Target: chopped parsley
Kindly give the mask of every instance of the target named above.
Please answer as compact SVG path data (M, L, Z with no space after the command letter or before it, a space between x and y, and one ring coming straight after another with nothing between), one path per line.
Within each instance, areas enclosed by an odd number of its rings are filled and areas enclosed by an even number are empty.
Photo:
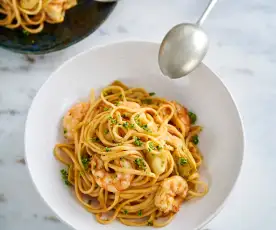
M95 142L99 142L101 140L97 137L94 137L90 139L92 140L90 141Z
M142 146L143 143L140 138L139 138L135 136L134 139L135 140L134 143L136 146Z
M162 149L162 147L158 145L157 148L158 151L161 151Z
M127 122L125 122L121 125L125 128L128 129L129 127L129 123Z
M24 35L28 36L29 34L30 33L26 30L24 30L22 31Z
M117 124L117 120L113 118L110 116L108 118L111 122L113 124Z
M153 96L157 93L153 92L150 92L149 95L151 96Z
M181 164L182 166L186 164L187 163L187 159L186 159L182 157L179 159L180 166Z
M110 109L106 107L102 110L107 111Z
M134 162L138 167L140 169L141 169L145 170L146 168L146 166L144 160L141 158L136 158Z
M112 151L111 150L109 147L105 147L105 151L108 152Z
M117 106L121 103L118 101L114 102L115 105Z
M141 115L137 114L134 119L138 124L139 122L139 120L138 120L140 116Z
M109 95L113 93L109 91L105 91L103 94L104 96L108 96Z
M149 129L147 124L141 124L140 120L139 122L139 117L141 116L137 115L136 115L134 119L135 121L138 125L139 126L143 129L148 132L151 132L151 130Z
M198 135L196 135L192 137L192 141L196 146L199 142Z
M140 209L138 212L138 216L142 216L142 211Z
M144 104L152 104L152 99L147 98L140 101L143 103Z
M152 221L148 221L147 225L149 226L153 226L153 222Z
M66 134L67 133L67 129L64 129L64 134Z
M104 132L105 135L109 133L109 130L107 129L105 129Z
M151 132L151 130L149 129L147 124L142 125L140 127L146 131L149 132Z
M189 110L188 114L190 118L191 123L194 124L195 124L195 123L197 119L197 115L190 111Z
M156 149L156 148L153 143L154 142L149 142L149 146L148 150L149 152Z
M123 97L121 93L119 96L120 99Z
M129 129L127 128L132 129L134 128L134 124L129 124L129 122L124 122L122 125L124 128Z
M127 212L129 211L125 210L123 211L125 215L129 213Z
M70 186L71 184L68 180L68 171L67 173L66 169L61 169L63 170L60 170L62 177L62 178L64 182L67 186Z
M87 170L90 162L90 157L86 157L82 156L81 160L85 170Z

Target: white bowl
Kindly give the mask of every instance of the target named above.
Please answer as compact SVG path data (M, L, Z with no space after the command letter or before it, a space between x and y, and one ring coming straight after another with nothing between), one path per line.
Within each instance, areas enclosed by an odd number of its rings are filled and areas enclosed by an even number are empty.
M79 55L63 64L48 80L42 87L34 99L27 118L25 136L25 144L26 158L31 176L38 191L45 201L62 220L77 230L106 229L105 225L98 224L93 215L86 211L76 200L74 196L61 180L60 171L62 165L53 157L53 147L61 138L60 120L68 108L79 100L88 98L90 89L95 88L97 93L103 87L118 79L131 86L143 87L150 91L155 91L157 95L176 100L189 108L198 115L198 123L204 126L204 130L200 136L200 148L204 157L206 168L202 173L208 181L210 188L209 193L203 198L183 204L180 211L172 222L163 229L188 230L200 228L216 215L232 189L239 174L242 163L244 143L242 125L237 109L229 93L218 77L203 64L188 77L177 80L171 80L161 74L158 65L157 59L159 44L146 42L123 42L94 48L87 52ZM109 225L110 229L137 229L142 227L127 227L116 221Z

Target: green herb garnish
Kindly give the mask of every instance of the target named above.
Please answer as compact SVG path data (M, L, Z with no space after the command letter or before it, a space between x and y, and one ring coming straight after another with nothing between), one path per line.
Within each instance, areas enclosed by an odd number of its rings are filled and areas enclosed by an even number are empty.
M150 92L149 95L151 96L153 96L157 93L153 92Z
M148 132L151 132L151 130L149 129L147 124L143 124L145 125L141 124L141 123L139 119L139 115L136 115L134 119L135 121L138 125L139 126L143 129Z
M149 142L149 146L148 150L149 152L156 149L156 148L153 143L154 142Z
M149 129L147 124L139 126L146 131L149 132L151 132L151 130Z
M127 122L125 122L121 125L125 128L128 129L129 127L129 123Z
M60 170L62 177L62 178L64 182L67 186L70 186L71 184L68 180L68 171L67 173L66 169L61 169L63 170Z
M134 128L134 124L129 124L129 122L125 122L121 125L125 128L128 129L128 128L133 129Z
M123 211L125 215L129 213L127 212L129 211L125 210Z
M107 96L113 93L109 91L106 91L104 92L103 93L104 96Z
M144 104L152 104L152 99L147 98L140 101L143 103Z
M197 119L197 115L190 111L189 110L188 114L190 118L191 123L194 124L195 123Z
M144 160L141 158L136 158L134 162L138 167L140 169L141 169L145 170L146 168L146 166Z
M28 36L29 34L30 33L26 30L24 30L22 31L24 35Z
M105 106L104 111L108 111L110 109L106 107Z
M66 134L67 133L67 129L64 129L64 134Z
M82 156L81 160L85 170L87 170L90 162L90 157L86 157Z
M135 136L134 139L135 140L134 143L136 146L142 146L143 143L140 138L139 138Z
M111 122L113 124L117 124L117 120L113 118L110 116L108 118Z
M104 132L105 135L109 133L109 130L107 129L105 129Z
M108 152L112 151L111 150L109 147L105 147L105 151Z
M99 142L101 140L97 137L94 137L90 139L92 140L90 141L95 142Z
M138 120L140 116L141 115L137 114L134 119L137 123L140 121Z
M192 137L192 141L196 146L199 142L198 135L196 135Z
M142 211L140 209L138 212L138 216L142 216Z
M158 151L161 151L162 149L162 147L158 145L157 148Z
M186 164L187 163L187 159L186 159L182 157L179 159L180 166L181 164L182 166Z
M118 101L114 102L115 105L117 106L121 103Z

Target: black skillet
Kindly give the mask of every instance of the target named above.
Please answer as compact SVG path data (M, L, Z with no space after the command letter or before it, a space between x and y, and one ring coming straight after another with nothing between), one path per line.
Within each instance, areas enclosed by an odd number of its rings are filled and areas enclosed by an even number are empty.
M72 45L83 39L93 32L102 24L112 11L116 5L116 3L102 3L91 0L79 0L78 5L67 11L64 22L59 24L49 24L45 23L45 26L42 32L38 34L31 34L25 33L20 29L11 30L4 27L0 27L0 47L2 47L19 53L36 54L43 54L63 49Z

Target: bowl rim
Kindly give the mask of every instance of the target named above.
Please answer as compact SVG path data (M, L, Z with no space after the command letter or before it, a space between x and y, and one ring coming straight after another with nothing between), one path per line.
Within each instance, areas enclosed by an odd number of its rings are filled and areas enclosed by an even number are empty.
M71 62L80 57L96 50L106 47L128 43L142 43L156 45L160 45L160 42L149 41L138 39L127 39L125 40L113 41L102 44L97 45L92 47L85 51L83 51L66 60L52 72L48 78L41 86L33 99L30 108L29 106L27 117L25 122L24 139L24 147L25 157L26 163L31 180L35 188L39 195L42 199L58 218L62 222L73 229L76 228L68 221L60 217L56 211L48 202L42 195L34 180L31 170L28 163L28 159L27 148L28 150L26 139L27 141L27 133L28 125L30 122L29 118L31 113L33 109L34 103L37 99L39 93L45 86L49 81L51 81L55 74L59 72L63 68ZM220 82L224 88L228 93L235 108L239 119L239 126L240 124L242 138L241 143L242 144L241 149L242 149L241 154L242 154L241 159L240 166L238 170L236 178L234 180L232 188L229 190L221 204L200 224L193 230L200 230L209 223L221 212L237 184L238 181L240 180L241 170L244 164L245 150L245 140L246 140L245 136L244 125L243 120L237 105L231 93L221 79L220 75L215 73L202 62L203 67L212 72Z

